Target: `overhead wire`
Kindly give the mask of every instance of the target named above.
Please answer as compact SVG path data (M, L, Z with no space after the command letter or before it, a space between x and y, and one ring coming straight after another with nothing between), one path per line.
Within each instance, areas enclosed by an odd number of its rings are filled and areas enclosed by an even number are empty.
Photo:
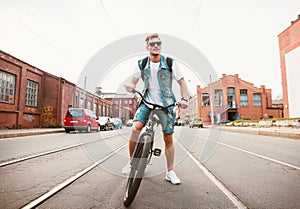
M205 0L200 0L200 3L197 8L195 17L194 18L193 23L193 27L194 27L198 19L198 17L200 13L201 7L202 9L203 1Z
M99 0L102 8L104 11L107 18L111 25L114 32L118 35L118 33L115 27L115 25L112 20L110 14L109 15L108 11L105 6L102 0Z
M2 9L0 7L0 12L1 12L5 15L11 19L19 25L28 31L36 37L38 38L50 46L58 51L63 55L67 57L69 57L69 55L68 55L62 50L55 45L47 39L42 36L34 31L17 19L13 17L7 13Z

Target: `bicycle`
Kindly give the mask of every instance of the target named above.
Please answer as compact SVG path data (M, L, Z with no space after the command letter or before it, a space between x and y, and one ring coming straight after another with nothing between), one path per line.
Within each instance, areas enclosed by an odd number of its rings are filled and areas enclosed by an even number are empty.
M128 179L123 200L123 204L127 207L132 203L136 195L143 177L147 165L151 161L152 155L156 156L160 156L161 150L157 148L153 149L155 131L155 127L159 125L160 123L158 116L155 114L155 110L160 109L160 111L164 109L168 109L169 107L181 105L177 102L165 107L155 104L153 104L145 100L145 99L141 93L135 90L133 93L139 94L141 98L141 102L143 102L153 107L150 114L148 122L145 126L146 130L140 135L137 141L131 162L131 170Z

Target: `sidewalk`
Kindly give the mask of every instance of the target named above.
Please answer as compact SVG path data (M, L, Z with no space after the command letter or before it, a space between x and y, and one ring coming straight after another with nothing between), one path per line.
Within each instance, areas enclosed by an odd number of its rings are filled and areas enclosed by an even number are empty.
M55 133L64 132L64 128L35 128L31 129L0 129L0 139L3 138L19 137L24 136L38 135L42 134L46 134Z
M300 139L300 130L299 128L279 127L242 127L224 126L219 126L219 128L225 131L233 132L246 133L259 135L263 135L281 137L295 139Z
M296 139L300 139L300 129L298 128L276 127L265 128L249 127L237 127L217 126L217 128L219 128L223 130L224 131L235 132L252 134L261 135L274 136L288 138ZM33 129L0 129L0 139L3 138L17 137L34 135L47 134L64 132L64 128L35 128Z

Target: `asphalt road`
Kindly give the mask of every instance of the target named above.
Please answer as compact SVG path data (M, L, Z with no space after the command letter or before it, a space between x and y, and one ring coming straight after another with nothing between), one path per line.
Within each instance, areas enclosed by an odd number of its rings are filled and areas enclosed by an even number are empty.
M225 132L219 130L176 127L175 136L176 141L175 146L176 150L175 171L183 183L175 186L164 180L166 163L164 155L153 158L146 171L146 177L143 181L136 197L130 208L235 208L239 207L233 198L250 208L299 208L300 186L300 140ZM0 167L0 208L19 208L54 188L90 165L102 159L101 163L89 172L78 179L40 205L39 208L124 208L122 200L127 178L121 174L121 170L128 160L127 142L130 129L125 128L118 130L96 133L67 134L63 133L4 139L0 140L0 163L17 158L77 144L82 144L74 148L6 166ZM156 147L163 149L163 144L160 134L157 134ZM231 194L227 194L218 184L223 185ZM117 148L121 148L116 154L112 154ZM215 177L216 181L211 178L210 173ZM104 158L111 153L111 158Z

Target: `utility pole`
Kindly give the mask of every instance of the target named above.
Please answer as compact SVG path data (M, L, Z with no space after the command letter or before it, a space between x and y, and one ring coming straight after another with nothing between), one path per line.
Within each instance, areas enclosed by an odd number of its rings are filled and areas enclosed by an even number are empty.
M213 100L212 96L213 98L213 93L212 82L211 73L210 76L210 85L209 83L210 87L210 95L209 100L210 98L211 113L211 125L214 125L214 110L213 106L214 104Z
M118 118L121 118L122 116L122 111L121 113L122 109L122 99L120 99L118 110Z
M84 86L84 108L87 108L87 95L86 88L87 78L85 75Z

